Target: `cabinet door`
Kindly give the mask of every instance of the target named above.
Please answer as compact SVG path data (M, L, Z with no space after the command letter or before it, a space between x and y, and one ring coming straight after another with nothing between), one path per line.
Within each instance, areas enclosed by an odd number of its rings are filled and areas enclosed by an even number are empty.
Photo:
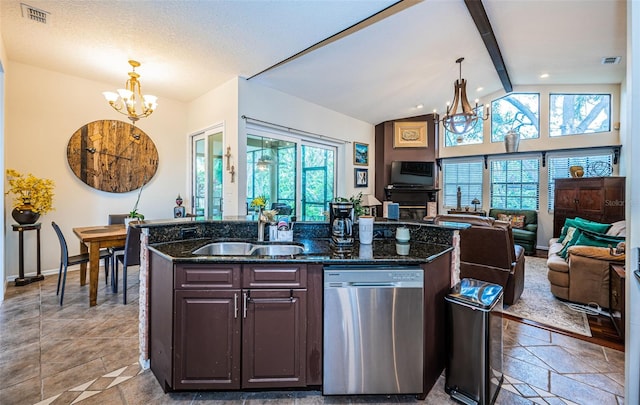
M241 321L239 288L227 290L180 290L175 292L175 318L174 378L173 389L240 389L240 333Z
M243 333L242 388L285 387L306 386L306 290L243 290L243 306L244 312Z
M582 182L577 192L577 213L585 219L600 220L603 214L605 198L604 197L605 189L604 191L602 181L597 180L592 182Z

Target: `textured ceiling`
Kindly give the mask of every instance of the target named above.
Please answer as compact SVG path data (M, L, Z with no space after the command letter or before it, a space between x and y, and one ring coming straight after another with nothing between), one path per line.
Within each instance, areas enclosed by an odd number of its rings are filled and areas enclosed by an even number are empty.
M47 25L23 19L19 0L0 0L0 23L8 59L120 87L125 82L129 59L139 60L143 92L158 95L161 111L162 97L189 102L237 75L252 80L373 124L389 119L420 114L442 108L453 93L452 83L458 76L457 58L464 55L463 76L468 80L470 99L501 90L502 86L482 41L462 0L405 1L395 5L373 21L289 62L262 73L271 66L392 5L394 1L370 0L306 0L252 1L208 0L116 1L26 0L28 5L50 12ZM620 83L624 76L626 4L623 0L554 0L483 0L514 86L535 84ZM620 65L601 65L600 59L606 56L624 56ZM415 110L415 104L425 104L424 111ZM539 79L540 73L550 73L549 79Z

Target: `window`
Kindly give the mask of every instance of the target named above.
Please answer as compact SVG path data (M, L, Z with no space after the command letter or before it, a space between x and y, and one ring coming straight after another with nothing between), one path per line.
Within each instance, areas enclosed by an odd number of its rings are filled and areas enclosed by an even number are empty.
M502 142L505 136L511 129L520 134L520 139L532 139L539 138L539 94L535 93L513 93L493 101L491 105L491 142Z
M536 210L538 207L539 183L539 161L536 157L530 159L508 160L495 160L491 162L491 208L517 209L529 209Z
M302 145L302 152L303 156L302 163L302 188L303 192L302 205L302 217L311 221L325 221L324 212L329 210L328 203L333 200L335 194L334 190L335 182L335 150L323 147L307 145Z
M475 110L478 115L478 119L472 129L462 134L456 134L447 130L446 128L444 129L445 137L445 146L449 147L454 146L462 145L479 144L483 143L483 124L484 110L482 105L476 108Z
M471 201L475 198L482 201L483 164L481 160L475 161L465 161L445 162L443 165L443 172L444 196L443 207L457 208L457 190L460 186L461 196L461 207L467 206L471 206Z
M611 168L613 151L601 151L595 151L591 154L585 155L584 152L580 155L570 156L554 156L548 158L548 211L552 213L554 205L555 183L555 178L567 178L571 177L569 171L569 166L582 166L584 169L584 177L593 177L603 175L601 168Z
M303 221L324 221L329 208L329 203L335 196L337 146L328 142L312 140L304 137L292 137L290 133L281 134L271 128L267 131L257 128L251 129L247 137L247 207L255 197L262 196L267 197L267 208L271 208L273 204L284 205L286 210L291 209L290 215L295 216Z
M286 204L295 213L296 169L296 144L285 140L247 135L247 202L249 206L254 197L265 196L270 204L266 207L270 209L272 203Z
M610 131L610 117L611 111L610 104L611 94L550 94L549 129L549 135L553 137L577 134L608 132Z

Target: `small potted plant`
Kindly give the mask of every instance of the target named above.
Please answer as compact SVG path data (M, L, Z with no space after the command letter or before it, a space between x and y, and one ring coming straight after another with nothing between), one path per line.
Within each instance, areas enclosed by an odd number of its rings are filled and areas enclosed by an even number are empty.
M144 215L138 212L138 206L141 195L144 185L144 183L140 188L138 194L135 204L133 208L129 213L129 215L125 220L125 224L128 226L129 223L133 221L143 221L145 217L144 216Z
M365 213L364 207L362 205L362 192L357 193L359 194L349 197L348 199L344 197L336 197L335 200L337 202L349 202L353 203L354 211L354 220Z
M47 179L41 179L34 176L30 173L26 176L13 169L7 169L6 174L9 184L9 188L6 194L15 194L13 205L12 216L19 224L23 225L36 223L40 216L54 209L52 204L54 195L53 191L54 185L54 181Z

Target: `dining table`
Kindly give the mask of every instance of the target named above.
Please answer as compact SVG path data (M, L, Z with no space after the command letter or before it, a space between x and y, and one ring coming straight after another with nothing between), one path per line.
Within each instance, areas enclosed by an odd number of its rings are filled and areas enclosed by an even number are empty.
M73 228L73 231L80 241L80 252L89 254L89 305L94 307L97 303L97 295L99 272L100 250L106 248L116 248L123 247L126 241L127 229L124 224L117 224L113 225L108 225L81 227ZM82 286L86 285L86 273L87 263L82 263L80 269L80 283Z

